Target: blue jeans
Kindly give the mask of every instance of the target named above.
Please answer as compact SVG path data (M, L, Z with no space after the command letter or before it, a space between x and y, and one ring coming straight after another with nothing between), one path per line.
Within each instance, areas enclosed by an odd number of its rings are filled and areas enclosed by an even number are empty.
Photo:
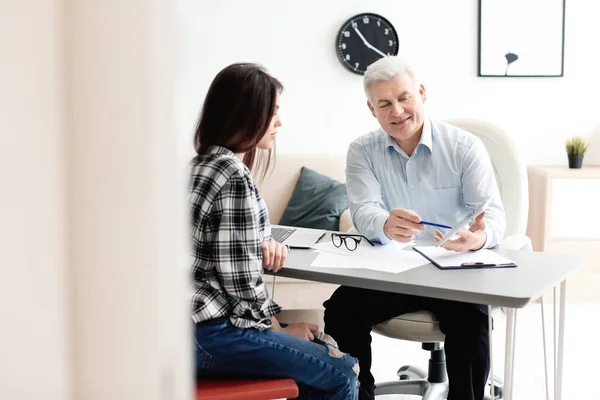
M356 400L358 396L357 385L357 374L353 369L357 363L356 359L346 354L341 357L331 356L325 344L317 340L312 342L272 329L260 331L252 328L242 329L235 326L226 318L200 322L195 325L195 348L196 370L198 376L270 377L291 378L299 385L300 399Z

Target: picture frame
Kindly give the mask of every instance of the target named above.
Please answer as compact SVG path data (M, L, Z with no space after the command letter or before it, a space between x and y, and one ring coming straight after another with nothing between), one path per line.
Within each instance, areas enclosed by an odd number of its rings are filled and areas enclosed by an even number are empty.
M479 0L478 77L564 77L565 10L566 0Z

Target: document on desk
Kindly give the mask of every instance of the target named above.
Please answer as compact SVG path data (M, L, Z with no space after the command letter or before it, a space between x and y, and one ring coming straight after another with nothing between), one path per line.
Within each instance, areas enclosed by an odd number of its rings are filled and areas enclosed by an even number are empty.
M516 263L490 250L485 249L476 251L459 252L448 250L442 247L430 246L415 246L414 250L430 261L436 266L441 269L468 269L491 268L499 268L516 267Z
M392 273L399 273L423 265L430 263L419 254L413 251L405 249L408 244L402 244L397 242L393 242L386 245L381 245L371 246L367 243L361 243L356 250L350 251L343 246L337 248L330 242L326 243L319 243L314 248L320 252L311 265L312 267L321 268L357 268L368 269Z

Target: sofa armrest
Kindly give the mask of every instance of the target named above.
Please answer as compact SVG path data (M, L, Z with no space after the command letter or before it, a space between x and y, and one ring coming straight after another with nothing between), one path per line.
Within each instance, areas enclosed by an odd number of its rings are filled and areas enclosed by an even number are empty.
M348 209L344 211L344 213L340 216L340 220L339 231L352 234L356 233L357 234L359 233L357 229L354 227L353 223L349 209Z
M339 226L338 230L341 232L346 232L353 227L353 225L351 215L349 209L347 209L340 215L339 222Z
M531 239L525 235L512 235L504 238L500 244L500 247L508 249L517 250L524 250L533 251Z

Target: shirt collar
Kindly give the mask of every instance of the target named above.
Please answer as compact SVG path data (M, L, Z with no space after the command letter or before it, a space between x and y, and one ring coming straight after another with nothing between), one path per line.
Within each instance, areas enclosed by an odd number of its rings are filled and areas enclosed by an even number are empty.
M234 155L234 153L230 150L224 147L215 145L216 146L211 146L209 150L206 152L209 154L217 154L230 155Z
M417 152L420 145L427 147L431 153L433 152L432 143L432 127L431 122L429 118L425 116L424 121L423 128L420 140L415 149L415 152ZM404 152L392 137L384 131L386 134L386 149L393 148L401 154L405 154Z
M432 143L432 127L431 122L429 118L425 116L424 118L424 122L422 134L418 145L416 146L423 145L428 148L431 153L433 152Z

